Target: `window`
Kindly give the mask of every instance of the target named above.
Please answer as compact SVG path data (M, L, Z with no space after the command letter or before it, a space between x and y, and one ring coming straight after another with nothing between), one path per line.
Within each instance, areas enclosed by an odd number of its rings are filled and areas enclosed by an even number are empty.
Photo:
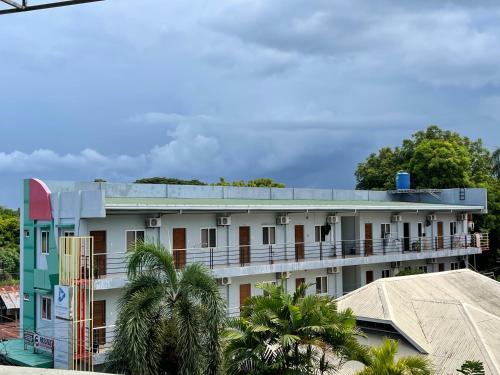
M316 277L316 294L325 294L329 291L328 290L327 284L328 278L327 276L323 276L321 277Z
M390 270L388 269L386 270L382 270L382 278L386 278L390 277Z
M457 231L457 223L455 222L450 222L450 234L451 236L456 235Z
M385 239L390 237L391 229L391 224L389 223L382 223L381 226L381 238Z
M49 254L49 231L45 230L42 230L41 233L41 253L44 254Z
M217 247L217 233L216 228L202 228L201 231L201 247L204 248L213 248Z
M24 231L24 236L25 238L29 238L30 236L30 231L26 229Z
M326 226L315 225L315 242L324 242L326 238L327 233L328 235L329 230L327 231Z
M75 232L71 230L67 230L63 232L63 237L73 237L75 236Z
M450 269L453 270L457 270L461 267L459 267L459 262L451 262L450 265Z
M296 278L295 281L295 286L297 290L301 285L305 283L305 278Z
M263 244L266 245L275 245L275 227L273 226L264 226L263 228L262 226L263 240Z
M419 222L418 225L418 236L419 238L424 237L425 237L425 227L422 222Z
M47 320L52 320L52 299L49 297L43 296L41 297L42 301L41 306L42 304L42 310L41 315L42 319Z
M145 237L145 231L143 230L129 230L127 231L126 232L126 241L127 251L135 249L135 243L139 241L143 241Z
M427 273L428 271L427 266L419 266L418 269L424 273Z

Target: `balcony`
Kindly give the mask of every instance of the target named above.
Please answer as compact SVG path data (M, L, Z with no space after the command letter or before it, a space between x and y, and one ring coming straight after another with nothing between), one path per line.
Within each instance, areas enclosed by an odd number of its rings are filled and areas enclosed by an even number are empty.
M105 362L107 353L111 347L115 336L116 325L108 325L110 326L93 327L93 346L94 364L101 364Z
M173 253L176 267L180 269L186 265L199 262L214 270L215 277L240 276L252 274L289 271L329 267L389 262L474 254L488 249L488 233L483 234L423 237L392 238L365 240L345 240L333 242L307 242L266 245L247 245L239 246L174 249ZM126 251L121 253L94 254L94 276L97 289L106 289L122 287L126 281Z

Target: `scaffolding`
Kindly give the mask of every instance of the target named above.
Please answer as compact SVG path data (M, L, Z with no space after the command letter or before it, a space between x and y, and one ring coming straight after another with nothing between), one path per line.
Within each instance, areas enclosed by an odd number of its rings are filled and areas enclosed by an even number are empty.
M69 349L71 354L70 363L70 370L86 371L93 371L93 355L94 351L93 328L93 296L94 292L93 237L60 237L59 242L59 269L60 285L66 286L71 289L71 302L70 310L72 313L71 329L72 335L69 340Z

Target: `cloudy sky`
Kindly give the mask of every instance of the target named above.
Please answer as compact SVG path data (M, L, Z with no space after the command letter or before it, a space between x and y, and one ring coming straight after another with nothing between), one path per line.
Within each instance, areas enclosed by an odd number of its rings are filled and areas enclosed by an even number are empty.
M156 175L216 181L220 175L232 180L269 176L293 186L354 188L355 165L381 146L399 144L403 138L431 123L475 138L481 137L490 149L500 146L500 2L494 1L274 0L168 0L107 0L101 3L0 17L0 205L19 207L21 179L32 176L54 179L129 181L142 177Z

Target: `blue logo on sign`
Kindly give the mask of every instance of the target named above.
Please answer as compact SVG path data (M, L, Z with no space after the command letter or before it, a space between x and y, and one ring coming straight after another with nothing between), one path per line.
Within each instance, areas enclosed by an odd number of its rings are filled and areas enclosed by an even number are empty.
M66 298L66 294L62 288L59 288L59 290L58 301L61 302Z

